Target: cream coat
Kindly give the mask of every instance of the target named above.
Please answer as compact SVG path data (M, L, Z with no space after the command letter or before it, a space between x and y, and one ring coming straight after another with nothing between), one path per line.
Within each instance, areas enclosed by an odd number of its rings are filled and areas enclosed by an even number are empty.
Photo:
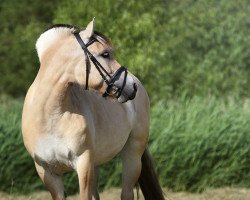
M130 81L126 85L136 83L138 87L137 95L134 99L123 104L119 103L116 99L110 98L104 99L101 95L107 87L93 65L91 66L91 70L89 82L90 91L84 90L85 76L85 65L83 53L81 48L74 37L70 28L58 27L49 30L41 35L37 42L37 49L39 58L41 65L38 73L34 81L28 90L23 107L22 122L22 128L23 138L25 146L35 162L35 165L39 175L54 199L65 199L63 184L61 178L64 172L75 170L79 176L80 193L81 199L99 199L98 193L96 188L97 166L110 160L115 156L120 153L122 158L123 166L123 170L122 199L133 199L133 188L140 174L141 164L141 157L146 147L148 139L149 115L149 103L147 93L136 77L129 73ZM106 43L95 42L88 48L99 61L111 74L121 66L114 58L107 60L100 57L101 52L106 51L112 51L112 47ZM86 30L81 32L81 36L86 42L93 34L93 21L87 26Z

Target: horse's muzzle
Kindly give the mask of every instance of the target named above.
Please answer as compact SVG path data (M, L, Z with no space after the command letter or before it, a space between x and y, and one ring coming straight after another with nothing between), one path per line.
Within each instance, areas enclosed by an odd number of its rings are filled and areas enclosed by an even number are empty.
M126 101L133 100L135 98L137 91L137 84L135 83L133 83L133 89L129 91L125 90L123 92L119 98L118 97L118 102L123 103L128 102Z

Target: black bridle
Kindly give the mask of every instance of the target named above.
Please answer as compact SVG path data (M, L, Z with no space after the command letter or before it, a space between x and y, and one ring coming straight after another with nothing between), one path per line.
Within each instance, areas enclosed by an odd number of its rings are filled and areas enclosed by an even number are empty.
M111 76L105 69L97 60L93 55L87 48L89 46L95 42L96 41L98 41L95 39L91 40L86 44L84 43L79 34L79 31L74 31L74 35L84 52L85 56L86 70L86 80L85 89L88 90L88 86L90 69L91 64L90 63L90 59L107 85L107 88L103 95L101 96L105 97L113 95L118 99L121 95L123 90L126 84L127 76L127 68L123 66L122 66ZM119 87L115 85L115 81L119 79L120 75L124 72L124 79L121 87Z

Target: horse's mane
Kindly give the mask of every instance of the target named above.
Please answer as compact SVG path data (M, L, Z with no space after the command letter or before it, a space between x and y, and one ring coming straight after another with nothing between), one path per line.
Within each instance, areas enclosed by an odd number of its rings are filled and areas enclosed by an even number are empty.
M63 28L70 29L74 31L75 30L79 30L79 27L73 25L67 24L55 24L51 26L44 30L43 33L51 29L56 28Z
M73 34L75 30L85 30L73 25L67 24L56 24L54 25L53 25L48 28L41 34L36 43L36 47L39 59L41 60L41 56L43 53L50 45L55 39L62 38L69 35ZM91 39L95 39L100 42L108 44L110 46L112 46L111 41L103 34L97 31L94 31L94 33Z
M67 24L55 24L51 26L44 31L45 32L51 29L56 28L65 28L70 30L71 32L71 33L75 31L76 30L81 30L78 26ZM97 39L97 40L101 38L104 41L108 44L111 45L111 43L109 39L103 34L98 31L94 31L94 35L92 36L93 38L91 39ZM84 30L83 28L82 30Z

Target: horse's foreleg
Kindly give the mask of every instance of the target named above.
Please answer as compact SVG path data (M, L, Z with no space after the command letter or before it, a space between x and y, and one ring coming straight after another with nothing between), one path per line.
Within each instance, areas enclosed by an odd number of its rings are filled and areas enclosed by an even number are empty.
M127 142L121 153L122 162L123 166L122 173L122 188L121 199L124 200L133 200L134 198L133 189L138 180L139 177L141 172L141 157L144 151L146 145L145 142L135 139L132 135Z
M64 190L63 181L62 183L61 177L53 173L44 167L40 165L38 165L35 161L35 166L38 173L38 174L42 180L46 187L49 191L50 192L53 199L54 200L66 200L66 196Z
M77 170L76 170L78 175L80 192L80 199L83 200L91 200L92 193L94 182L94 167L90 150L86 150L77 160Z
M94 174L94 178L93 191L92 189L93 194L92 195L94 200L100 200L99 194L98 191L98 167L95 167Z

